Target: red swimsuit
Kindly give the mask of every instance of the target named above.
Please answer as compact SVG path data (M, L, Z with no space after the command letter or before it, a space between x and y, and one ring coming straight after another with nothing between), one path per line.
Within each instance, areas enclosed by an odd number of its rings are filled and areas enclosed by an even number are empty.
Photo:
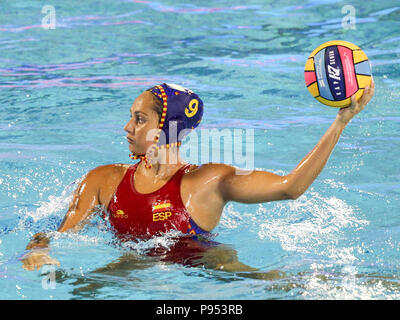
M185 234L191 234L208 233L197 226L191 218L182 201L180 193L180 187L182 176L188 169L190 164L181 167L170 179L166 184L156 191L147 194L139 193L134 186L134 174L139 162L128 168L126 173L116 190L108 206L109 220L117 235L122 238L128 237L141 238L146 238L173 230L178 230Z

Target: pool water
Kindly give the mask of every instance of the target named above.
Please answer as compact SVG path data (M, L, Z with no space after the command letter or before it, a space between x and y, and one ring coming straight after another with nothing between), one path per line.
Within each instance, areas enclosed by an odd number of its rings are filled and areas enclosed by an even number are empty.
M105 0L54 2L56 29L47 28L45 4L37 1L1 1L0 9L0 299L399 299L400 182L400 4L388 0L376 2L352 1L356 19L354 29L344 27L342 21L349 12L341 10L348 3L341 1L203 1L189 2L179 1ZM76 234L55 234L51 244L51 256L60 261L61 267L46 267L39 271L24 271L19 260L33 234L40 231L55 231L62 221L77 183L86 172L100 165L131 162L123 128L129 117L129 109L133 101L143 90L162 82L176 83L192 89L202 97L205 107L203 120L197 132L215 129L241 132L254 133L254 168L283 175L290 173L319 140L335 119L337 109L326 107L311 97L304 84L303 73L305 62L311 51L322 43L334 39L350 41L361 47L370 59L376 87L374 99L345 129L326 166L311 187L297 200L252 204L229 202L225 208L219 225L214 231L214 239L235 251L240 261L265 273L278 269L286 275L275 279L259 279L250 275L166 262L144 255L151 248L169 248L174 242L174 233L137 243L117 245L105 222L97 215L84 230ZM190 162L203 163L212 160L198 158ZM104 273L104 267L111 264L117 267Z

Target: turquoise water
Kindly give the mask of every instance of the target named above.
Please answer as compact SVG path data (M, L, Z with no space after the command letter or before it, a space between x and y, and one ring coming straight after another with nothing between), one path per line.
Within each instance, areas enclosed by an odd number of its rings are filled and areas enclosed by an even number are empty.
M399 159L400 155L400 1L353 2L356 16L355 30L342 27L344 1L195 1L105 1L93 1L44 2L38 1L1 1L0 10L0 299L399 299L400 181ZM370 58L376 86L374 99L346 128L325 168L306 193L296 200L256 204L229 203L224 210L220 225L215 229L215 239L236 250L239 260L264 272L281 269L288 276L277 280L252 279L242 275L150 260L139 254L155 246L171 246L169 235L128 247L115 247L102 219L95 218L92 225L77 234L56 234L51 246L51 255L62 263L56 269L55 288L44 288L43 281L47 271L24 271L19 259L32 235L38 231L55 230L63 219L77 181L91 169L103 164L131 162L123 128L129 116L129 108L135 97L150 86L163 82L177 83L193 90L201 96L205 104L204 118L199 129L254 129L254 168L287 175L315 145L334 120L337 110L323 105L313 99L306 89L303 78L304 64L310 52L322 43L334 39L347 40L360 46ZM139 253L135 263L114 273L94 272L130 252ZM43 29L43 5L53 5L56 11L56 29Z

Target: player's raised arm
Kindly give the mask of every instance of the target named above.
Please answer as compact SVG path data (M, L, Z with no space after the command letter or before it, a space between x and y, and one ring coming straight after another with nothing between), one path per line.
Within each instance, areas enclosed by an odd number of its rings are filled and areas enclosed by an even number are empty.
M234 201L244 203L258 203L281 200L291 199L291 197L288 193L288 180L286 176L281 176L270 172L254 170L245 174L238 174L237 169L234 167L226 165L220 165L224 167L224 172L219 185L219 189L224 201Z
M291 173L285 176L280 176L272 173L261 171L254 171L246 175L237 174L235 167L226 166L225 172L219 186L220 191L225 201L234 201L248 203L256 203L289 199L296 199L304 193L317 177L324 167L340 137L343 130L353 117L361 111L371 99L374 93L374 82L372 81L371 86L366 88L362 97L357 101L352 95L352 104L348 107L340 109L335 120L314 148L308 153Z

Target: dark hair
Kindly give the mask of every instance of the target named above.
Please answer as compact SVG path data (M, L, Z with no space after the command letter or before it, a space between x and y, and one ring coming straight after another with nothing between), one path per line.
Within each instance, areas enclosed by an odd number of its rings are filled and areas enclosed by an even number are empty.
M159 117L159 122L161 119L163 108L163 104L151 90L152 89L149 89L145 91L149 91L152 95L153 99L153 107L152 105L153 110L157 113Z

